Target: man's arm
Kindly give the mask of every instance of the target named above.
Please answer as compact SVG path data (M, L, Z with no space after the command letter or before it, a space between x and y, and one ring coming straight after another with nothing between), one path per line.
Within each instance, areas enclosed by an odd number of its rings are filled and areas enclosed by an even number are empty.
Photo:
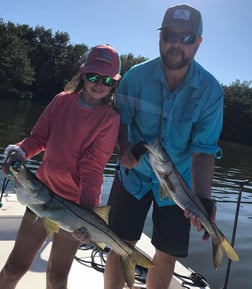
M192 189L195 194L203 198L211 198L211 190L214 171L215 160L213 155L212 154L208 154L194 153L192 157L192 182L193 186Z
M128 137L128 125L122 124L120 126L118 141L119 153L119 160L122 165L129 169L130 169L136 166L137 165L139 160L136 159L132 153L132 148L133 144L129 142Z
M194 153L192 157L192 181L193 185L192 189L194 193L200 197L203 201L208 202L211 206L210 205L209 216L211 221L215 223L216 212L216 208L215 204L211 200L211 193L212 181L214 173L214 169L215 161L213 154L208 154ZM203 228L197 216L193 215L187 210L185 212L185 216L189 218L191 223L197 230L197 231L201 231ZM203 236L203 240L208 240L209 235L206 231Z

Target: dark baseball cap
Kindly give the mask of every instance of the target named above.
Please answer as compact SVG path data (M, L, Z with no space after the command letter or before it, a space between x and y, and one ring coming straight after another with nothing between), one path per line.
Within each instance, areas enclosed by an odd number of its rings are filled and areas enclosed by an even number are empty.
M179 26L184 27L197 34L200 36L202 35L202 19L201 15L199 11L193 7L186 4L179 4L168 8L164 16L161 27L160 26L159 30L170 27L175 26Z

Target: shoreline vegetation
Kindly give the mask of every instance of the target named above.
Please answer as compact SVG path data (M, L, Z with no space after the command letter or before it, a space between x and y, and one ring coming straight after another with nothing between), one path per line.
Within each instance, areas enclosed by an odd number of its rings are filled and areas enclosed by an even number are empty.
M85 56L89 49L88 45L82 44L72 45L68 33L62 32L57 32L53 34L51 29L46 29L42 26L38 26L33 28L25 24L21 25L10 22L6 23L0 20L0 48L1 52L0 59L0 99L6 99L16 101L24 100L37 101L47 103L60 91L70 79L79 69L80 64L85 60ZM243 81L235 80L229 85L221 84L224 90L224 122L221 140L243 144L252 145L252 81ZM125 55L120 55L122 70L122 75L132 66L148 59L140 55L136 57L131 53Z

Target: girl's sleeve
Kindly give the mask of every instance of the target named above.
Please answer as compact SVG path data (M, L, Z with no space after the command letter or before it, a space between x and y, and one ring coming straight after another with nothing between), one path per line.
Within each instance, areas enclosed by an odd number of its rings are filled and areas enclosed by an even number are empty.
M25 153L26 157L26 159L28 159L41 152L45 150L48 138L50 134L51 121L53 116L53 112L57 104L58 94L47 106L40 116L30 133L27 137L20 142L18 144Z

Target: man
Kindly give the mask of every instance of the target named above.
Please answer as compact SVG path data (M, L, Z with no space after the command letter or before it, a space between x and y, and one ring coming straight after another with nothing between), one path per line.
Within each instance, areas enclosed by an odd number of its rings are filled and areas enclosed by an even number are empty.
M202 228L197 216L192 215L186 209L185 213L168 199L161 201L159 197L159 183L151 168L147 154L143 155L139 161L134 158L131 150L133 145L141 141L145 141L151 144L158 138L176 166L179 172L195 193L211 204L211 186L214 169L214 159L220 150L217 144L222 129L223 113L223 90L215 78L195 61L194 57L202 41L202 20L200 12L190 6L182 4L171 7L166 12L160 29L160 57L135 66L126 73L119 86L117 100L117 107L121 117L121 125L118 143L120 150L119 154L120 168L114 181L109 201L111 206L110 223L111 228L123 239L134 245L141 235L148 210L153 204L153 226L152 243L155 248L154 267L149 270L147 276L147 289L167 289L171 280L175 263L178 257L186 257L188 253L190 222L199 232ZM112 250L108 257L104 278L105 282L105 289L116 289L123 288L124 281L118 256ZM215 221L216 208L213 203L209 212L211 220ZM207 240L209 236L205 232L203 239Z

